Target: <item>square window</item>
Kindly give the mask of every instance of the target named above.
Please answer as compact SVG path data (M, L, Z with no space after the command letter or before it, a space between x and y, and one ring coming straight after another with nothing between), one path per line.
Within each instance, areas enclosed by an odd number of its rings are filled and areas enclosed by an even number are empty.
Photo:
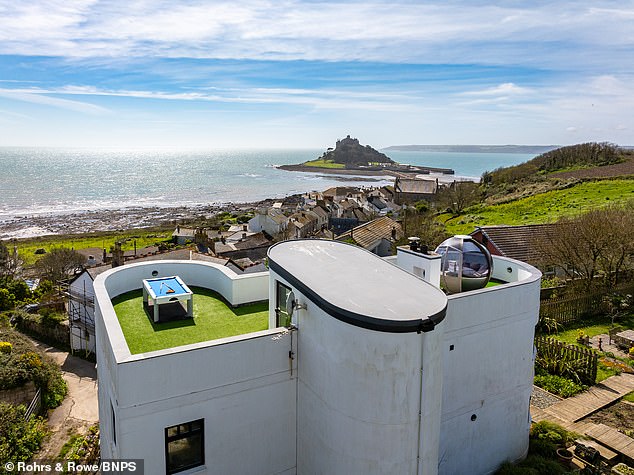
M204 464L204 419L198 420L166 428L165 435L166 473L169 475L202 465Z

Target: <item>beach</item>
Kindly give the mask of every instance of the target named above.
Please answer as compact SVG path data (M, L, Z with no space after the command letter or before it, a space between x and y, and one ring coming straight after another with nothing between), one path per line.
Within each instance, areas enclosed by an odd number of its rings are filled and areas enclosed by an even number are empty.
M69 234L80 234L101 231L114 231L172 225L200 217L208 218L222 211L242 213L255 210L257 207L271 205L275 200L264 200L259 202L187 207L134 207L118 209L104 209L93 211L83 211L60 214L56 213L46 213L34 215L17 216L9 220L0 221L0 239L25 239L48 235Z

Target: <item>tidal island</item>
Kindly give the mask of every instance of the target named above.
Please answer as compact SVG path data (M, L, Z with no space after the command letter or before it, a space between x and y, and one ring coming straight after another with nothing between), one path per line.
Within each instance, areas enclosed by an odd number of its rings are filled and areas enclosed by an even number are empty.
M446 168L440 168L410 165L397 163L385 154L376 150L369 145L361 145L358 139L348 136L343 139L337 140L335 148L329 148L317 159L294 165L281 165L277 168L284 170L317 173L368 175L386 175L395 176L427 174L431 173L454 174L454 170Z

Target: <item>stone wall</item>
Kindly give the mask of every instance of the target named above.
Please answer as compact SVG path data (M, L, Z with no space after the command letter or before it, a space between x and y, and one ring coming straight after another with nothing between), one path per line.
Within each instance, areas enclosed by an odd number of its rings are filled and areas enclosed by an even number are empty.
M5 390L0 390L0 402L8 403L16 405L23 404L28 407L36 394L37 390L33 382L29 381L24 385L17 388Z
M54 327L50 327L30 320L24 319L17 325L20 330L32 336L37 339L52 345L55 346L68 347L70 344L70 333L68 321L64 321Z

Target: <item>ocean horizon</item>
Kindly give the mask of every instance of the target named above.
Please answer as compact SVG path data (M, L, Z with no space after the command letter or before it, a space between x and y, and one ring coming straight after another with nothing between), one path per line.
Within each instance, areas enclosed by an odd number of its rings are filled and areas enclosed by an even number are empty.
M330 187L345 184L360 186L375 186L393 183L392 177L362 177L316 173L291 172L278 169L278 165L299 163L316 158L323 153L323 149L225 149L209 150L145 149L0 147L0 166L3 172L0 176L0 223L30 215L52 215L112 209L190 207L252 202L312 191L322 191ZM399 163L454 169L456 178L479 178L484 171L517 164L533 158L535 154L505 153L476 153L388 151L387 155Z

